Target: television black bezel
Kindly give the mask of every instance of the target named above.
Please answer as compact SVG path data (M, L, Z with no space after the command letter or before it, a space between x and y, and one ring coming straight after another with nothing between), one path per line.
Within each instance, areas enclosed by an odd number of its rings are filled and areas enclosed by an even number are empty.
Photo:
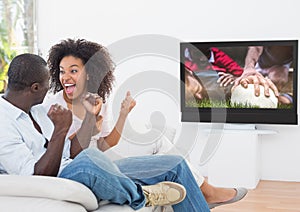
M298 113L297 115L298 97L298 40L265 40L263 41L220 41L212 42L214 41L202 42L180 42L180 80L181 116L181 122L200 122L223 123L262 124L298 125ZM262 108L258 109L248 108L204 108L186 107L185 102L185 75L184 54L184 50L187 45L192 45L198 48L201 47L213 46L218 47L243 46L255 46L278 45L293 45L293 97L294 95L293 106L291 109L276 109Z

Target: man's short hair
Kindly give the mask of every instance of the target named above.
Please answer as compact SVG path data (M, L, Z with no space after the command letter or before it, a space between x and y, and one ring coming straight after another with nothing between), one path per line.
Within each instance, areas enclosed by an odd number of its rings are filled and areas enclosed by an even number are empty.
M15 57L10 64L8 71L8 87L9 89L18 90L22 90L27 87L31 86L33 83L38 82L42 82L44 79L45 75L45 71L47 67L47 64L45 60L41 57L37 55L26 53L22 54Z

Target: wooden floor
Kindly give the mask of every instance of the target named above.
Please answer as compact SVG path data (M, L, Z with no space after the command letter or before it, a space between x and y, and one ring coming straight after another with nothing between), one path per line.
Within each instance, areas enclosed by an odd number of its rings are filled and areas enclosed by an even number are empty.
M250 190L245 198L239 202L233 204L221 206L211 210L213 212L300 212L300 183L290 182L268 181L260 181L256 189Z

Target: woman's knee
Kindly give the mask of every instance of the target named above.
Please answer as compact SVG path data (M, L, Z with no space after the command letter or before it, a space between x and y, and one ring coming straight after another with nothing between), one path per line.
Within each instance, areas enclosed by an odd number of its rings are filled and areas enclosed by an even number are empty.
M185 158L179 155L165 155L160 159L161 163L163 163L168 164L177 169L180 168L184 168L188 167L187 162L186 164Z
M82 151L80 154L90 155L94 155L101 154L101 151L99 149L95 148L87 148L83 150Z
M183 161L185 161L185 160L182 156L178 155L165 155L162 157L165 157L169 160L171 160L175 162L179 163Z

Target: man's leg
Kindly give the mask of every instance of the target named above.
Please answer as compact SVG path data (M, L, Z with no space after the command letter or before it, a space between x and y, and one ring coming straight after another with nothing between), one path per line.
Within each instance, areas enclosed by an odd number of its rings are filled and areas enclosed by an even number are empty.
M288 66L280 66L276 65L278 66L273 66L269 68L266 69L267 75L269 78L276 86L280 93L284 87L288 82L288 78L289 68Z
M156 155L152 156L145 156L128 158L115 161L121 172L123 173L134 181L143 185L154 184L163 181L170 181L178 183L184 186L186 190L186 196L185 200L178 204L172 206L174 211L183 212L187 211L190 212L202 212L209 211L208 206L201 192L197 183L184 159L180 156L160 155Z
M134 209L138 209L144 206L146 201L142 189L140 185L136 184L131 180L120 172L117 166L104 156L102 152L96 149L90 148L81 152L62 172L59 177L70 179L81 183L85 185L91 189L96 196L98 201L102 199L108 200L115 203L120 204L127 204Z

